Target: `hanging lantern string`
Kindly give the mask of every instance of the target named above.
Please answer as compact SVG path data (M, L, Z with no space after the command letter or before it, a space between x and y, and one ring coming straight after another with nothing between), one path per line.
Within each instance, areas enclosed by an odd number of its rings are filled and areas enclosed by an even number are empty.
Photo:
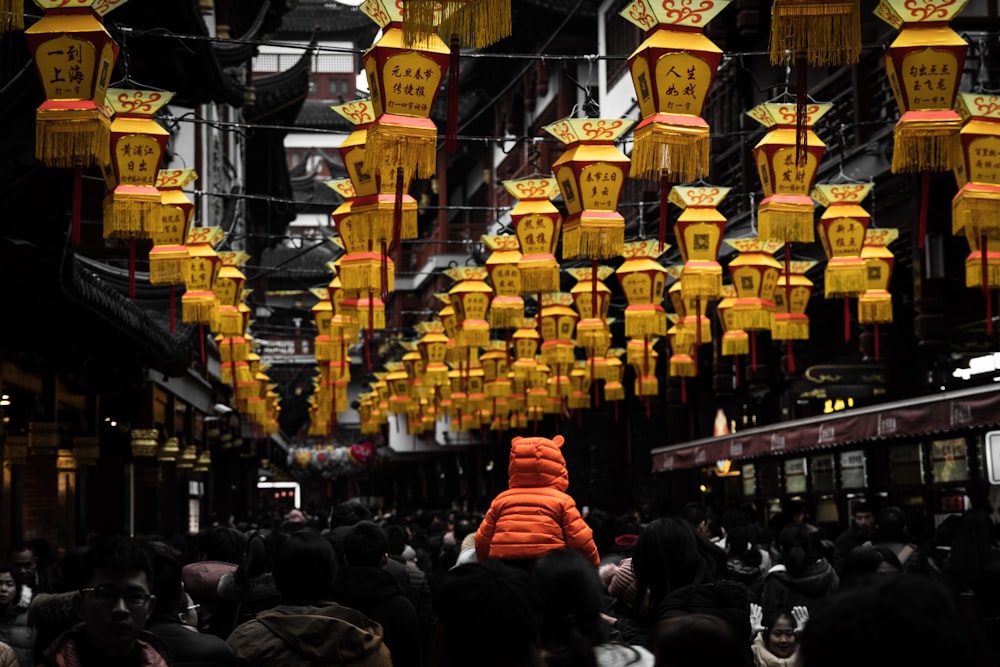
M160 37L168 40L219 43L232 45L236 44L306 50L311 48L306 42L264 40L179 33L160 27L147 29L135 28L119 24L114 26L112 32L135 37ZM538 52L534 53L512 53L466 50L460 55L464 59L506 60L554 61L572 61L576 62L589 60L626 61L629 54L559 54ZM317 44L310 49L318 53L362 55L368 48ZM748 50L746 51L727 51L725 55L731 57L763 57L770 58L770 50ZM861 45L861 51L885 51L888 43L875 42ZM582 0L566 16L562 25L553 31L553 39L578 9L584 4ZM999 33L986 33L986 40L994 39ZM43 16L26 14L26 18L39 19ZM981 37L981 33L975 33L976 41ZM547 48L552 38L542 48ZM963 37L968 33L960 33Z

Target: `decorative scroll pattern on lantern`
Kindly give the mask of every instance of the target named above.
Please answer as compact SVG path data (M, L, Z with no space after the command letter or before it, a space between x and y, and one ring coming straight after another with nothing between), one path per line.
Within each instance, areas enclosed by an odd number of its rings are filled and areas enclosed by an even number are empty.
M518 200L510 212L511 223L515 230L522 255L518 262L522 294L559 291L559 264L554 255L562 225L562 216L550 200L559 192L555 178L530 178L526 179L503 181L504 187L510 195Z
M900 31L885 54L886 73L901 113L894 132L893 172L947 171L953 168L957 159L954 141L961 127L961 117L954 109L956 96L966 57L967 43L947 24L965 8L968 0L944 0L917 2L910 0L881 0L874 14Z
M817 226L817 231L828 260L824 274L824 294L826 298L859 297L867 288L867 272L865 260L860 256L871 217L860 204L868 196L873 186L872 182L851 184L821 184L816 186L812 196L825 209ZM779 292L783 286L779 282Z
M184 278L185 292L182 297L182 320L187 323L198 323L213 326L218 312L218 299L213 289L215 281L221 267L221 260L214 247L226 237L221 227L194 227L189 232L186 244L188 248L189 258Z
M629 158L615 146L615 141L632 126L633 121L622 119L566 119L542 128L568 146L567 150L554 162L555 177L569 215L563 225L563 259L579 258L610 259L620 256L624 243L624 218L616 211L623 188Z
M825 145L811 128L833 106L828 103L810 103L805 108L805 115L802 119L794 103L761 103L746 113L769 130L752 150L764 196L758 208L758 238L763 241L769 240L810 243L814 241L813 222L814 204L809 195L821 160L825 151ZM797 161L797 126L804 125L805 138L800 147L804 152L804 158Z
M579 319L576 326L576 345L586 350L588 357L596 355L603 357L610 345L611 340L608 317L612 291L602 282L615 272L610 266L595 264L590 268L571 268L566 271L578 282L570 291Z
M817 264L812 261L789 261L785 268L791 272L787 275L783 272L779 276L778 285L774 292L775 313L772 340L809 340L809 320L805 312L812 292L813 284L805 274Z
M771 8L772 12L771 29L769 39L770 61L772 65L784 65L789 55L802 58L811 66L835 66L857 63L861 52L861 33L860 0L774 0Z
M634 0L619 14L646 32L646 38L629 57L628 62L642 118L634 132L635 143L631 158L631 176L654 180L664 178L672 182L691 182L707 176L709 169L709 125L699 116L722 57L722 51L700 31L728 4L730 0L705 0L697 4L652 0Z
M772 255L781 245L775 241L761 241L754 239L727 239L726 242L740 254L730 261L729 269L737 296L729 312L732 330L757 331L772 329L774 312L773 294L777 286L781 265Z
M866 263L867 271L867 289L858 299L858 322L864 324L892 323L893 319L892 297L889 289L894 261L894 255L888 246L899 237L898 229L868 229L861 254Z
M399 230L395 229L396 219L396 170L373 169L365 162L368 133L376 118L373 100L356 100L330 108L355 125L354 131L339 145L338 151L345 166L354 191L351 211L354 215L353 235L359 245L371 249L379 248L381 244L390 245L394 242L397 231L403 240L417 237L417 202L408 192L412 176L404 174L401 190Z
M457 282L449 291L450 304L454 307L458 330L455 342L462 347L485 347L489 345L489 324L487 320L493 289L483 281L488 276L486 268L476 267L453 267L444 273Z
M656 259L670 248L666 244L660 245L656 239L626 243L622 253L625 259L616 272L628 302L625 312L625 335L630 338L667 335L666 316L662 304L666 281L666 270Z
M368 130L364 165L388 178L395 179L396 170L401 169L405 181L413 177L428 178L435 172L437 129L430 115L449 61L449 48L436 34L430 33L414 41L405 39L402 28L402 3L394 0L366 0L359 8L382 29L380 38L361 56L371 93L376 119Z
M151 284L179 285L183 283L185 266L189 257L188 250L185 244L194 214L195 206L183 191L197 179L196 171L189 169L182 170L160 170L156 182L156 187L160 194L161 202L161 221L160 228L152 234L153 246L149 254L149 271Z
M498 236L483 235L481 240L492 251L485 263L494 292L490 308L489 324L491 329L516 329L522 325L524 316L524 302L521 296L522 290L519 263L522 257L518 238L512 235Z
M46 99L36 111L36 157L47 166L57 168L101 166L108 164L111 120L104 103L119 48L101 22L101 17L112 8L112 4L93 0L79 0L71 6L56 0L35 0L46 14L24 32ZM23 11L11 7L7 13L0 9L0 24L7 16L12 19L16 29L23 28Z
M670 190L669 201L683 209L675 224L675 233L684 266L681 278L684 298L701 297L707 300L718 298L722 287L722 268L717 260L727 221L724 215L718 211L717 207L729 192L730 188L710 186L703 187L687 186L675 186Z

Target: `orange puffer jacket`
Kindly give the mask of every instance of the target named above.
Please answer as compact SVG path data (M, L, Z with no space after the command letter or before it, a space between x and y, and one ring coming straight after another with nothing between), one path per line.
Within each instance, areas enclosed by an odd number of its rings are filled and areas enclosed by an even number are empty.
M568 476L565 461L560 449L564 442L562 435L550 440L542 437L515 437L512 441L509 466L509 488L495 498L475 535L476 554L480 561L488 558L511 559L535 559L552 550L568 548L578 551L597 567L600 558L592 537L592 531L582 518L572 497L567 494Z

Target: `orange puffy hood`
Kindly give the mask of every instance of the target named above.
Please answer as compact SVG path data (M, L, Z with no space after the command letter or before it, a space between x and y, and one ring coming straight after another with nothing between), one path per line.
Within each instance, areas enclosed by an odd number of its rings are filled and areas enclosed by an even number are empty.
M551 439L540 437L516 437L512 439L508 471L510 488L541 487L551 487L564 492L568 489L568 473L561 448L565 440L560 434Z

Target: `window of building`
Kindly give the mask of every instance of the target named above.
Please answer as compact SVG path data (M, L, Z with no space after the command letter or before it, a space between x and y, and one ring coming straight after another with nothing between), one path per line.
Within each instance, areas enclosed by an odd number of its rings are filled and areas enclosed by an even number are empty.
M855 450L840 453L841 479L841 487L844 489L859 489L867 487L866 470L866 460L864 451L860 450Z
M743 496L754 496L756 492L756 469L753 463L742 465L741 471L741 475L743 491Z
M794 458L785 460L784 464L785 480L785 491L790 494L799 493L803 493L807 491L807 466L805 458Z
M835 488L835 479L834 456L831 454L824 454L811 457L811 475L812 487L814 491L824 492L833 491Z
M965 438L951 438L953 439L936 440L931 442L931 457L933 468L933 482L938 483L945 483L967 481L969 477L967 449Z
M919 443L894 446L889 449L890 469L893 485L921 485L923 481L923 465Z

